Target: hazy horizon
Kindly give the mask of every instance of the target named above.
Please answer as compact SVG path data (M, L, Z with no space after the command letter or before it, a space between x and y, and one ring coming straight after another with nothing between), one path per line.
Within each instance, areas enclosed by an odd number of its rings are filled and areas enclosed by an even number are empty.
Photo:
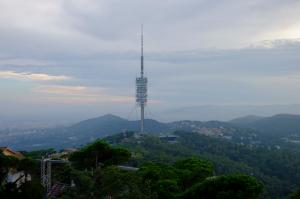
M146 119L153 119L162 122L171 122L184 120L207 121L222 121L227 122L234 119L247 116L252 116L269 117L280 114L287 114L300 115L300 104L298 105L288 105L250 106L245 105L243 106L228 106L206 105L194 107L186 107L175 109L150 111L147 107L146 112ZM128 120L139 120L140 114L137 109L133 110L127 114L120 114L111 112L103 113L98 113L83 115L74 115L70 116L67 112L65 115L56 116L55 114L51 115L44 115L41 117L33 117L29 118L21 117L1 117L0 124L0 129L4 129L8 128L15 129L50 128L54 127L67 126L89 119L100 117L104 115L110 114L121 117Z

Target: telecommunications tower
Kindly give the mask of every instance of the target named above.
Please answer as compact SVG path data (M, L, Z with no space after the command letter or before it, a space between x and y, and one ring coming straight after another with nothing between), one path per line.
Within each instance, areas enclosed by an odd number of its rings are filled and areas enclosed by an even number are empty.
M136 80L136 102L141 109L141 118L140 129L140 133L143 134L144 132L144 111L147 101L147 79L148 78L144 77L144 66L143 47L143 25L141 28L141 68L140 77L137 77Z

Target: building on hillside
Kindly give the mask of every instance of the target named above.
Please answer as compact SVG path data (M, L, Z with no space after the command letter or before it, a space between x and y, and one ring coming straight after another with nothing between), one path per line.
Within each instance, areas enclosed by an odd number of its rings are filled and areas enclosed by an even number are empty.
M163 136L159 136L159 139L162 141L170 143L177 143L178 137L179 136L173 135L161 135Z
M14 151L11 149L7 147L0 147L0 151L6 156L9 156L14 157L18 159L22 159L26 157L21 153L16 151Z
M15 183L17 187L19 187L24 183L27 181L31 181L31 175L28 174L26 177L24 171L17 171L16 169L12 168L8 171L10 172L7 174L6 181L8 183Z
M65 149L64 149L59 152L53 153L48 155L47 157L51 159L62 159L67 161L70 154L79 150L76 148L67 148Z
M27 181L31 181L31 176L29 175L25 176L25 172L23 171L18 171L17 168L10 168L8 173L7 174L6 179L6 183L15 183L17 187L19 187L24 183ZM7 147L0 147L0 151L3 155L13 157L18 159L22 159L26 157L21 153L13 150Z
M140 169L136 167L135 167L120 165L119 165L116 167L122 170L129 171L137 171Z

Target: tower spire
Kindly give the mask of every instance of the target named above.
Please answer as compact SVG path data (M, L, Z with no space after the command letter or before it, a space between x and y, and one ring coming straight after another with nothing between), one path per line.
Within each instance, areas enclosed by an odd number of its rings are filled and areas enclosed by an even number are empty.
M144 73L144 64L143 49L143 23L141 26L141 77L143 77Z

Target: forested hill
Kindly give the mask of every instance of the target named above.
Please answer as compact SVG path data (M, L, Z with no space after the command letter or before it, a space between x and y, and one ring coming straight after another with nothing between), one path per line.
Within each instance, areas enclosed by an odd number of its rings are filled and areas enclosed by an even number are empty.
M213 163L215 169L216 175L220 175L232 173L241 173L257 177L264 185L264 189L263 198L285 198L298 187L300 187L300 173L299 169L300 161L300 153L284 150L261 148L255 148L236 144L227 140L214 138L196 133L178 131L174 133L178 138L177 143L170 143L162 140L158 137L149 135L139 138L134 137L132 133L127 133L119 134L105 138L105 140L116 145L120 145L129 149L133 152L134 159L129 163L133 166L138 166L146 162L172 163L184 157L194 156L198 156Z
M298 140L300 137L300 115L282 114L281 114L269 117L264 117L250 116L236 119L231 121L231 123L244 128L250 128L259 131L261 136L262 135L271 139L278 138L284 138L292 140Z
M139 129L139 121L131 121L114 115L109 114L102 116L86 120L85 120L69 127L67 131L73 132L73 134L80 134L85 131L85 135L97 136L99 137L114 134L117 132L121 132L125 130L132 131L138 131ZM166 123L162 123L155 120L150 119L146 119L145 122L145 130L148 132L153 133L157 133L166 132L170 131L169 125Z
M263 188L262 183L253 176L244 174L230 174L218 175L215 171L213 164L209 161L191 155L162 162L157 160L150 161L142 156L137 157L138 151L134 150L129 150L119 146L114 146L102 140L97 140L69 153L64 152L62 153L48 150L24 152L25 158L21 160L4 155L0 152L0 199L40 199L47 195L47 198L66 199L103 199L107 198L120 199L212 199L258 199L262 196ZM46 189L41 185L38 174L40 170L38 167L40 158L46 155L48 159L56 160L62 158L70 163L68 164L52 164L51 169L51 177L52 187L46 194ZM31 180L26 180L18 186L16 183L6 183L5 178L11 167L32 176ZM121 142L125 139L135 142L142 147L147 143L147 140L152 141L153 136L133 136L133 133L124 133L109 140L116 141L115 138ZM139 159L138 167L130 167L123 165L136 163Z
M105 115L100 117L89 119L70 126L63 128L36 130L21 132L8 132L0 133L0 146L7 146L21 150L33 150L45 148L55 148L59 149L67 147L83 145L93 140L125 131L139 131L140 121L132 121L113 115ZM228 139L238 140L242 136L245 141L250 140L255 137L255 131L250 131L244 128L241 128L229 123L216 121L205 122L195 121L181 121L168 123L164 123L150 119L145 119L145 132L152 134L163 134L172 132L176 130L183 130L218 137L225 137Z
M255 146L259 145L273 147L275 146L287 148L294 148L300 151L300 116L296 115L275 115L277 116L261 118L263 117L250 116L234 120L229 122L213 121L204 122L187 120L165 123L150 119L145 119L145 131L150 134L166 134L178 130L182 130L225 139L230 140L236 143ZM89 119L64 128L45 129L18 131L8 131L0 132L0 146L8 146L20 150L34 150L46 148L56 148L58 149L75 146L80 146L99 138L101 138L125 131L139 131L139 121L132 121L113 115L105 115L100 117Z
M192 131L175 131L172 138L172 132L164 135L171 136L170 142L163 140L170 140L165 136L161 137L160 134L151 133L140 136L134 136L134 132L125 131L122 133L106 136L104 139L111 144L125 147L131 151L132 157L129 162L129 166L140 166L147 162L160 163L168 163L173 164L183 158L188 157L195 156L213 163L215 174L218 175L237 173L247 174L249 176L255 176L258 180L264 184L263 198L284 198L296 190L300 185L300 173L299 169L300 161L300 153L296 151L274 145L267 146L258 144L258 145L253 144L251 138L256 138L255 134L250 130L236 127L231 124L214 121L209 122L185 121L175 122L177 130L186 128ZM88 139L90 124L93 128L99 128L97 121L88 120L71 127L74 131L70 131L74 136L76 128L82 127L82 133L76 137L65 138L70 135L68 130L62 131L62 134L43 132L43 136L40 140L49 145L42 145L41 148L50 148L54 146L71 146L91 142L98 138L98 134L94 135L94 139ZM108 123L113 119L122 124L123 118L107 118L109 122L103 122L102 126L106 125L109 129ZM28 142L35 140L27 136ZM249 143L246 143L246 139L249 134ZM91 122L95 122L93 127ZM232 135L241 135L236 137ZM83 131L87 131L86 135ZM173 137L176 139L174 143ZM15 141L14 144L19 144ZM85 140L79 138L86 138Z
M247 125L255 122L260 120L264 118L264 117L253 115L247 115L247 116L236 118L232 120L228 121L231 123L239 125Z

